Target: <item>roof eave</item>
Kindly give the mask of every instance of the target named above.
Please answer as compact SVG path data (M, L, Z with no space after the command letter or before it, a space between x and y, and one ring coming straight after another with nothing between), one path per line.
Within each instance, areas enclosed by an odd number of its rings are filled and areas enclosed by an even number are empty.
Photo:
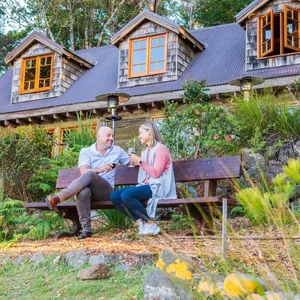
M20 45L9 53L7 55L5 58L5 63L8 64L15 60L16 57L18 57L29 47L36 41L41 43L48 47L54 51L59 53L62 54L62 48L56 47L54 45L43 39L37 35L32 35L31 37L26 40Z
M266 3L270 1L271 0L264 0L262 1L256 5L250 8L249 10L245 11L243 15L236 17L236 22L240 24L241 24L246 21L246 20L248 17L249 16L262 6L266 4Z
M33 44L36 42L38 42L42 44L56 52L62 55L64 55L70 59L72 59L79 63L80 65L84 65L86 68L90 68L94 65L75 54L69 51L62 46L61 47L57 47L43 38L37 34L34 33L26 39L16 48L6 55L5 60L5 64L10 64L18 57L28 48Z
M62 54L66 56L69 59L71 59L75 61L81 65L84 66L89 69L93 67L94 65L94 64L84 59L77 55L72 52L69 51L65 49L63 49L62 52Z
M124 38L126 36L135 28L140 24L146 20L152 21L153 22L169 30L178 34L180 25L176 26L172 26L172 24L166 22L151 15L146 12L143 12L140 16L140 17L135 20L136 21L130 24L131 25L126 26L114 35L111 39L111 44L114 45L118 45Z
M185 38L201 51L205 48L203 44L202 44L191 35L191 34L181 27L179 29L181 35Z

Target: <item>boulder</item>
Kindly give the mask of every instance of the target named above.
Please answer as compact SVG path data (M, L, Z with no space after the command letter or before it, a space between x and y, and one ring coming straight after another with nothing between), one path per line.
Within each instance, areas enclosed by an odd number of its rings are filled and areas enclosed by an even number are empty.
M264 292L262 285L259 280L255 277L251 275L239 273L234 273L236 274L231 274L226 277L224 283L224 291L228 297L245 297L250 294L256 293L259 294L263 294Z
M87 263L89 258L88 253L86 250L78 250L74 251L71 251L63 255L63 257L65 264L73 267L76 268L82 265Z
M156 269L146 276L144 283L144 300L154 300L152 299L161 300L183 300L181 299L187 300L191 299L191 288L183 284L182 285L182 281L173 280L165 273L158 269Z
M260 169L264 169L265 167L265 160L263 156L259 153L255 153L250 149L243 149L242 154L242 163L243 165L246 170L253 168Z
M200 295L206 297L216 296L217 298L221 296L223 294L224 282L224 278L225 278L224 274L218 273L203 273L200 277L201 279L198 285L197 290Z
M268 164L268 180L270 181L278 174L282 172L282 169L283 163L279 161L271 160L270 160Z
M300 140L298 141L295 143L294 143L293 147L295 155L295 157L300 158Z
M87 280L104 279L109 277L110 275L110 270L107 264L97 264L81 270L80 270L77 275L77 278L81 280Z
M133 265L137 267L148 266L154 265L156 260L157 260L157 256L156 254L146 253L138 253L140 254L136 254L133 259Z
M294 149L294 145L291 143L290 143L279 149L278 156L278 160L284 164L287 164L289 159L294 158L296 158L296 155Z
M188 283L192 283L192 263L191 259L182 255L180 255L172 251L173 250L164 249L159 259L156 264L156 267L161 270L174 277L182 280L187 282Z
M46 259L45 255L41 252L38 252L32 256L29 260L30 263L34 263L39 264L43 263Z
M106 263L114 264L122 259L120 255L112 254L100 254L98 255L91 255L88 262L91 266L92 265L103 263L108 264Z

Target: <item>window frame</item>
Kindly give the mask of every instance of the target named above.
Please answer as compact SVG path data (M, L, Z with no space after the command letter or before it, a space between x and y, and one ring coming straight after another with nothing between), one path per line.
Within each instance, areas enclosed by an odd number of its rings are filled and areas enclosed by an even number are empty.
M128 78L133 78L146 76L153 75L162 74L167 72L167 52L168 34L166 33L161 33L163 34L159 34L143 37L133 38L129 40L129 51L128 72ZM153 38L158 38L161 37L165 37L164 54L164 69L162 70L154 71L150 72L151 56L151 42ZM138 73L132 74L132 70L133 48L133 43L137 41L141 41L142 40L146 40L146 71L142 73Z
M284 47L289 49L294 50L299 52L300 50L300 13L300 9L297 9L287 5L285 5L284 8L284 29L283 27L284 35ZM288 43L287 23L287 17L288 9L292 10L295 14L295 12L298 13L298 47L295 47L289 44Z
M25 94L39 92L47 91L52 89L53 70L54 58L54 53L50 53L38 56L28 57L22 59L22 63L20 81L20 94ZM40 67L41 67L40 63L42 58L49 58L47 57L51 57L50 74L50 83L49 87L44 87L40 88L38 87L40 76ZM35 59L36 59L36 65L35 70L36 68L35 78L34 89L26 90L24 89L25 79L26 62Z
M274 17L273 10L271 10L267 12L257 20L259 20L259 43L259 55L260 57L264 57L274 51ZM263 37L264 39L263 32L263 22L264 18L267 18L270 14L271 33L271 40L270 38L271 44L271 48L263 52Z

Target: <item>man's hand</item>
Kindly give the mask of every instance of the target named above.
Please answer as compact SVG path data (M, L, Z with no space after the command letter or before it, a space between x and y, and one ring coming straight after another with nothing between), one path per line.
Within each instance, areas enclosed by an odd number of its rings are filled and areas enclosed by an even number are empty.
M90 168L90 166L86 165L84 165L80 167L80 171L81 175L88 171L92 171L98 174L98 173L102 173L110 171L113 169L113 164L105 164L100 167L98 168Z
M97 173L102 173L111 171L113 169L113 165L111 164L105 164L100 167L95 169L99 170L97 171L95 172Z

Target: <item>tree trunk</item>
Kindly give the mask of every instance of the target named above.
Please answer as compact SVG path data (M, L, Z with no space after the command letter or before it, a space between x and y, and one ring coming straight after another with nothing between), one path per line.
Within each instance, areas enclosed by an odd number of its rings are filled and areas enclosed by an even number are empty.
M70 48L73 52L75 50L74 37L74 22L73 9L71 0L68 1L69 18L69 30L70 44Z

